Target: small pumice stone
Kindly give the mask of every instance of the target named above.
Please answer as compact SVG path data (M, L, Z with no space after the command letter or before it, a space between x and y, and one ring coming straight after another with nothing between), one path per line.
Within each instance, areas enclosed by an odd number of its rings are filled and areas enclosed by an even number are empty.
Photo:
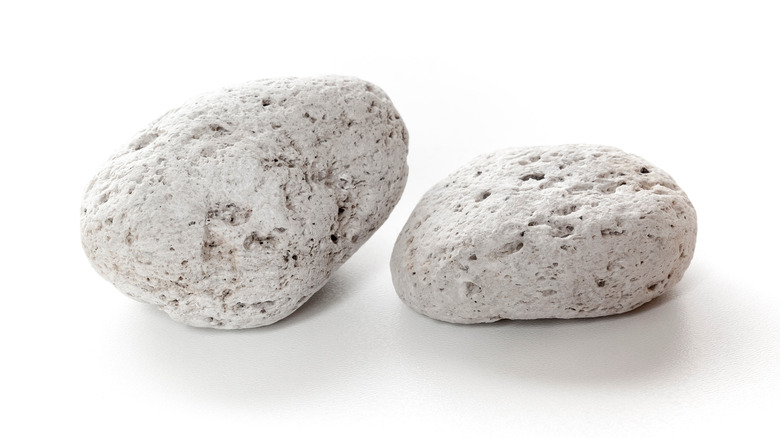
M564 145L560 146L507 149L477 157L431 188L416 206L396 242L390 262L394 287L402 300L413 309L432 318L455 323L479 323L507 319L573 318L606 316L631 311L667 291L680 280L693 258L697 229L696 211L686 195L667 173L643 159L612 147L588 145Z
M259 80L198 97L160 117L111 157L103 170L92 179L84 195L81 213L81 235L83 248L96 271L129 297L158 306L176 320L194 326L233 329L264 326L285 318L306 302L353 253L383 224L402 194L407 178L408 134L403 121L386 94L376 86L354 77L329 76Z

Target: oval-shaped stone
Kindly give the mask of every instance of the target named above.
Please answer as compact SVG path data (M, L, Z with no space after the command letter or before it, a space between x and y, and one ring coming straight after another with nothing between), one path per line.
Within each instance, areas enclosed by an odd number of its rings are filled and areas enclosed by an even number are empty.
M429 189L414 210L396 242L391 261L392 277L398 296L412 308L432 318L455 323L475 323L511 319L600 317L629 311L664 293L681 279L693 256L697 230L696 213L689 199L668 174L643 159L608 146L566 145L503 150L478 157Z
M406 183L408 134L403 121L384 91L358 78L331 77L260 80L202 96L162 116L111 157L104 169L91 180L84 196L81 214L82 246L95 269L121 291L138 300L156 305L176 320L192 325L229 329L268 325L289 315L324 285L333 271L346 261L383 223L399 199Z

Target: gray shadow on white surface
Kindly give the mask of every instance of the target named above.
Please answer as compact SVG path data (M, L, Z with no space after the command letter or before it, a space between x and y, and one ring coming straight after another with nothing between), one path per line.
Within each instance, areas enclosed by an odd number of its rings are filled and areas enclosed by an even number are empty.
M545 385L572 384L625 386L685 375L690 365L690 337L685 322L685 309L675 289L634 311L612 317L571 320L506 321L481 325L458 325L435 321L406 308L389 288L372 292L365 287L390 282L384 263L373 263L370 257L335 273L330 282L295 313L270 327L233 331L193 328L175 322L154 307L134 305L123 320L118 320L111 342L127 342L121 348L130 359L124 366L159 390L191 400L205 401L249 409L290 409L309 404L318 406L336 397L376 392L389 377L394 382L415 382L437 389L457 385L456 379L482 379L489 376L507 384L530 382Z
M305 398L316 398L321 388L350 384L347 377L342 371L351 368L355 360L351 355L344 354L345 342L353 328L329 322L338 318L339 308L351 296L360 292L354 285L361 279L340 271L335 273L328 283L292 315L270 326L241 330L219 330L189 327L171 320L166 314L152 306L146 305L133 307L132 320L118 321L116 338L126 341L133 363L129 365L155 381L154 386L189 399L201 399L221 403L235 403L236 407L249 408L258 404L277 409Z
M500 321L492 324L460 325L424 319L411 312L405 313L400 336L405 340L406 356L408 360L422 360L422 366L447 363L453 374L464 373L463 369L497 373L506 381L550 382L572 384L625 384L632 381L643 382L657 378L662 379L684 374L688 365L689 340L684 325L684 311L678 299L678 290L674 288L662 296L631 312L609 317L563 320ZM414 332L419 333L421 323L429 333L427 337L414 336Z

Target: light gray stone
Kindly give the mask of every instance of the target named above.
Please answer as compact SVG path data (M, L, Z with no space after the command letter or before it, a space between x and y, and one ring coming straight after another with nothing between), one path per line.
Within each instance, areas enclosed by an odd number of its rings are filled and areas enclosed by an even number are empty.
M82 246L95 269L121 291L138 300L158 306L174 319L191 325L229 329L268 325L291 314L325 284L332 272L345 262L383 223L399 199L406 183L408 134L403 121L385 93L376 86L356 78L331 76L261 80L202 96L162 116L120 150L90 182L83 199L81 214Z
M606 146L568 145L503 150L478 157L434 186L423 196L397 239L391 261L392 278L399 297L413 309L432 318L455 323L477 323L508 319L599 317L630 311L667 291L681 279L693 256L697 230L696 213L689 199L668 174L643 159Z

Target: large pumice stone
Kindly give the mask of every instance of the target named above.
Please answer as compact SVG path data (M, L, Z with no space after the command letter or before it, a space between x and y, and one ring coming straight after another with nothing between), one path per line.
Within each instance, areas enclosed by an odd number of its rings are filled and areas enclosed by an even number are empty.
M413 309L434 319L457 323L491 322L502 319L571 318L612 315L632 310L669 290L682 277L693 256L697 230L696 213L689 199L668 174L641 158L612 147L585 145L567 145L503 150L478 157L431 188L415 208L397 240L391 259L392 278L399 297Z
M408 133L401 118L385 93L374 85L356 78L330 76L315 78L292 78L261 80L201 96L162 116L115 154L88 185L81 210L81 232L83 248L96 271L132 298L158 306L174 319L190 325L228 329L269 325L291 314L325 284L332 272L345 262L384 222L402 194L407 176Z

